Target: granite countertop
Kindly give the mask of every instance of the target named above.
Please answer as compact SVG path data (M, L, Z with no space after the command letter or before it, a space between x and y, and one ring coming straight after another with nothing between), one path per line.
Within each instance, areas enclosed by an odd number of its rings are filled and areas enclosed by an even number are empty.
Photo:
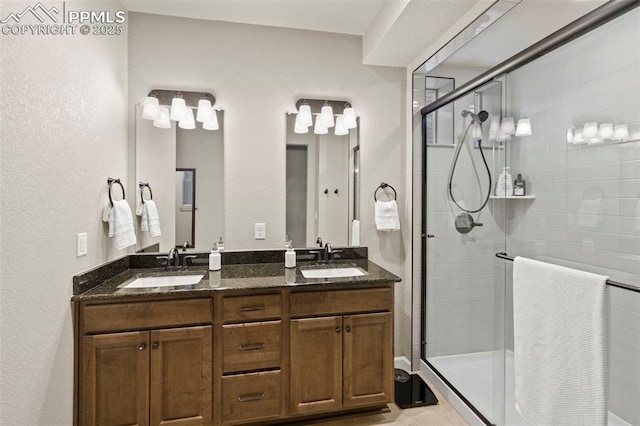
M311 262L299 262L296 268L286 269L283 263L264 263L223 265L221 271L210 271L204 267L197 266L181 270L167 271L162 268L136 268L128 269L86 291L71 297L75 301L87 301L125 299L133 299L162 296L203 296L212 291L244 291L265 289L303 287L310 288L336 288L346 284L351 287L364 286L385 282L399 282L400 278L367 259L351 259L332 262L330 267L347 266L356 266L366 271L367 275L351 277L327 278L305 278L301 272L301 268L326 268L330 265ZM191 285L143 288L122 288L140 275L147 276L168 274L183 275L195 275L204 274L203 278L196 284Z

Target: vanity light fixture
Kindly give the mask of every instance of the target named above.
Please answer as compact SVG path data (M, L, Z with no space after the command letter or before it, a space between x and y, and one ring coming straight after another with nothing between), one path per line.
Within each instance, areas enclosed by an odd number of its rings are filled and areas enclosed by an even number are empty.
M170 115L170 111L168 107L166 106L160 106L159 109L159 118L153 121L153 126L164 129L170 128L171 126Z
M333 109L331 105L326 101L325 102L325 103L322 107L320 116L321 122L321 124L325 126L327 128L333 127L335 124L333 114Z
M571 141L575 144L578 144L585 143L584 134L583 136L583 131L578 129L574 133L573 141Z
M569 143L574 143L574 134L575 128L573 127L568 127L566 133L566 142Z
M314 134L320 134L320 135L329 133L328 132L328 128L324 125L321 114L315 117L317 118L316 119L314 129Z
M349 102L334 100L321 100L304 98L297 100L296 107L298 112L296 118L294 128L294 132L300 134L304 134L309 132L309 127L313 125L315 134L327 134L330 127L338 126L338 121L341 117L342 126L335 129L335 135L347 135L350 128L358 128L357 117L353 108ZM314 125L313 119L313 115L316 115L316 120Z
M160 118L160 107L158 99L152 91L144 100L142 116L144 119L151 120L156 120Z
M515 134L516 128L515 130L514 119L511 117L506 117L501 120L503 121L502 122L500 128L500 136L505 139Z
M313 125L313 121L310 104L305 101L303 101L298 110L298 115L296 118L296 122L300 121L299 122L300 126L304 126L309 127Z
M629 131L627 123L620 122L614 125L614 124L610 122L598 124L597 122L587 122L578 131L573 127L567 128L567 143L579 144L583 143L598 144L608 140L618 141L622 142L629 137Z
M142 117L146 119L153 120L154 126L160 128L171 128L171 120L179 122L178 126L183 129L196 129L196 120L203 123L202 127L207 130L216 130L220 128L217 119L217 115L213 107L216 101L214 96L208 92L198 92L182 91L159 89L152 89L144 101ZM157 113L154 115L154 108L157 104ZM194 118L194 110L198 111Z
M491 119L491 121L489 131L489 139L490 141L494 141L498 139L500 135L500 118L496 116Z
M620 124L616 124L614 130L613 134L613 138L621 141L629 137L629 134L628 125L624 123L618 123Z
M590 139L595 138L598 134L598 124L595 122L588 122L584 124L583 131L583 135L586 139Z
M524 136L531 136L532 132L531 123L529 118L528 118L523 117L518 120L515 132L515 136L521 137Z
M350 130L346 127L345 122L346 120L344 115L336 117L335 130L335 135L341 136L344 135L348 135Z
M599 132L598 130L599 135L603 140L607 140L611 139L614 133L614 130L613 123L601 123L599 127Z
M345 106L343 113L343 123L347 130L352 129L357 127L357 123L356 116L355 112L351 105L347 103Z
M309 131L309 125L306 125L306 120L303 116L301 112L299 112L296 117L294 127L294 132L297 134L307 134Z

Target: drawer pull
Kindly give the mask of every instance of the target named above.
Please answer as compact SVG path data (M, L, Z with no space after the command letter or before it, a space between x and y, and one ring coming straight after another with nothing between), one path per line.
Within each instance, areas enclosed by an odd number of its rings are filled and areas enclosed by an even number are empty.
M241 345L237 348L241 351L256 350L260 350L265 348L265 343L252 343L254 344L249 344Z
M242 395L238 396L238 402L244 402L259 401L264 400L265 394L263 393L258 393L260 394L256 394Z
M241 307L240 310L241 312L245 312L262 311L266 309L265 305L261 305L259 306L251 306Z
M138 350L141 351L145 350L146 346L146 343L142 343L138 346Z

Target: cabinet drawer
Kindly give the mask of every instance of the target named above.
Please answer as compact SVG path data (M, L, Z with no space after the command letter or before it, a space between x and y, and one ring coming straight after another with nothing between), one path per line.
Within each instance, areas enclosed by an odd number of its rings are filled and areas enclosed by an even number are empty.
M271 321L269 322L251 323L228 325L223 326L223 342L224 351L223 370L225 374L235 372L272 368L279 368L281 363L281 336L282 332L281 321Z
M223 418L224 424L245 424L250 420L265 420L280 417L282 409L281 386L281 371L268 372L246 374L223 377L222 381L223 391Z
M340 290L307 292L293 293L290 296L291 316L324 315L365 312L391 311L393 306L393 293L391 288L376 288L372 289Z
M145 302L121 303L85 306L81 316L85 333L97 333L130 330L137 330L199 324L210 324L212 320L212 300L208 298Z
M225 323L236 322L242 322L258 320L273 319L279 319L281 314L281 300L282 298L280 294L268 294L266 295L236 296L225 297L223 300L223 319Z

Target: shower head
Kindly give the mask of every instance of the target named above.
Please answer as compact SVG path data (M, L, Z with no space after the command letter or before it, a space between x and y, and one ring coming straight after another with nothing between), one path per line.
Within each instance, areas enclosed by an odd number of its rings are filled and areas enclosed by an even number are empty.
M463 110L461 113L462 117L465 117L469 115L472 117L472 121L476 122L481 123L485 122L489 116L488 112L484 110L480 111L477 115L472 112L467 110Z

